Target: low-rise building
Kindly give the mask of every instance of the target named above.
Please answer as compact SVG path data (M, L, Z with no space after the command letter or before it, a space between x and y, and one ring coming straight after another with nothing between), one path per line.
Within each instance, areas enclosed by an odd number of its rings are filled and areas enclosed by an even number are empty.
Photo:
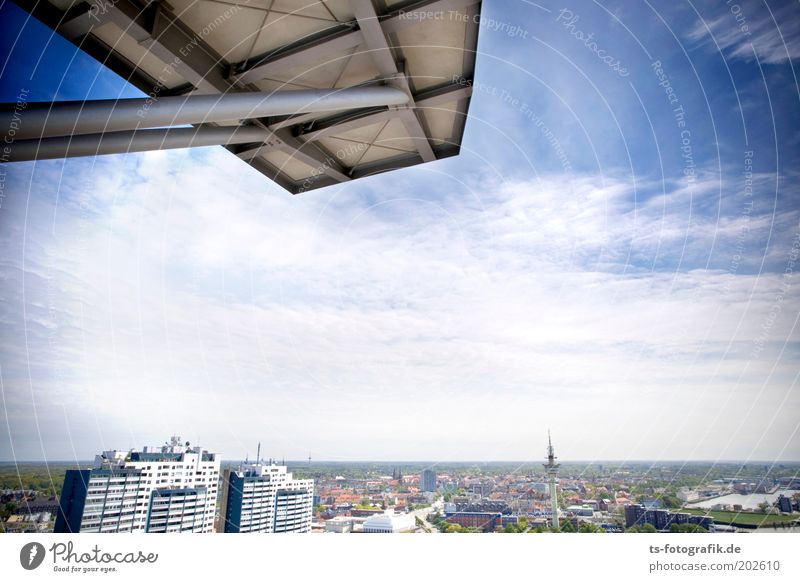
M714 531L714 523L713 519L707 516L697 516L686 513L678 512L672 512L660 509L648 509L644 506L640 504L634 504L626 507L625 510L626 528L648 524L652 525L657 531L668 531L673 524L691 524L698 525L709 531Z
M503 514L499 512L461 512L446 516L445 522L456 524L465 528L478 528L486 532L493 531L502 525Z
M351 533L353 530L354 522L352 518L345 516L337 516L325 522L325 533Z
M363 533L397 533L410 532L416 530L416 525L414 517L408 514L395 514L393 510L389 510L384 513L368 517L363 524Z

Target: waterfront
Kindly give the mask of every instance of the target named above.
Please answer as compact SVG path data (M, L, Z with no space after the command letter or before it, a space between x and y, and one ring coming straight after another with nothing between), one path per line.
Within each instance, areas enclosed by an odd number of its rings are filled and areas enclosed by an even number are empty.
M791 489L783 489L768 493L754 493L746 495L742 494L729 494L688 504L685 506L688 508L696 508L711 509L719 505L728 506L741 505L742 509L747 510L754 510L759 508L759 504L766 502L773 505L781 494L790 497L800 491Z

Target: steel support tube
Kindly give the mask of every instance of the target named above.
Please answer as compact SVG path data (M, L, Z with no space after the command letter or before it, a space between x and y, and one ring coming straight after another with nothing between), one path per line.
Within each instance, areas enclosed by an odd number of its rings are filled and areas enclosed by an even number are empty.
M152 129L60 137L14 141L10 146L9 162L14 162L112 154L158 150L258 142L269 139L273 134L268 130L257 127L224 127L203 126L196 128L182 128Z
M47 102L29 103L21 113L16 103L0 103L0 128L10 126L13 120L18 127L14 138L22 139L91 134L150 128L218 122L227 122L253 118L406 104L409 98L401 89L385 86L374 86L331 90L302 90L298 91L233 93L213 95L179 96L109 100Z

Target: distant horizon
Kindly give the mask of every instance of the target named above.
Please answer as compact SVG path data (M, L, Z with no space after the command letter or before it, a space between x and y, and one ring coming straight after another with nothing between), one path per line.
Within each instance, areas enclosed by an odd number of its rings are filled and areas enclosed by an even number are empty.
M667 463L672 464L730 464L757 465L762 464L783 465L800 464L800 459L794 460L754 460L732 459L709 460L649 459L624 460L616 459L590 460L563 460L559 458L558 462L563 466L573 464L618 464L622 465ZM531 464L539 464L538 460L523 461L517 460L497 460L487 461L465 460L321 460L312 460L311 465L320 464L393 464L397 463L416 464L471 464L475 465L490 464L518 464L522 465ZM32 460L6 461L0 460L0 465L31 464L69 464L92 463L95 459L80 459L78 460ZM272 460L282 462L276 464L297 465L308 465L308 460L277 459L272 456ZM220 462L240 462L253 461L253 459L227 459L223 457ZM267 457L261 459L262 461L271 459Z

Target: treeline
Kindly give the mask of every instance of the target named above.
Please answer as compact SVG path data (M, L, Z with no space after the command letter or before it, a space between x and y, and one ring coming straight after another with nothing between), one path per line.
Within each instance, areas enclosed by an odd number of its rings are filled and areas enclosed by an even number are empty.
M33 490L39 495L51 496L60 494L66 470L74 467L70 465L27 465L11 466L0 466L0 490Z

